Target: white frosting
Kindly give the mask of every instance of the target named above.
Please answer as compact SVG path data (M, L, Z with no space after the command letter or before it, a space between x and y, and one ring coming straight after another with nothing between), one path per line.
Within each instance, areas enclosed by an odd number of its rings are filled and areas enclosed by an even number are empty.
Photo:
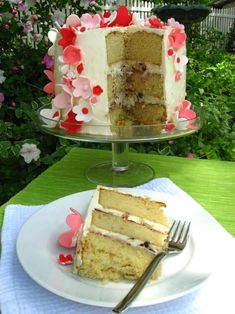
M169 228L161 224L133 215L131 215L127 213L118 211L118 210L108 208L104 208L100 206L98 206L93 209L109 214L110 214L117 217L122 218L127 221L134 222L134 223L146 226L146 227L155 231L163 234L167 234Z
M185 99L186 77L186 69L185 65L182 75L181 80L175 81L175 75L176 71L174 63L174 58L168 56L167 51L170 47L169 39L168 37L173 28L169 27L165 29L147 28L142 26L138 26L133 25L128 27L116 27L92 29L84 32L76 31L76 41L74 45L81 49L82 55L82 61L84 68L82 75L92 81L93 86L98 85L102 87L103 93L97 97L97 103L92 107L93 115L92 120L83 124L80 133L84 133L110 135L111 133L110 127L109 106L107 82L107 77L109 73L113 76L121 74L120 65L126 62L120 62L109 67L107 60L106 37L109 32L136 32L142 30L146 32L159 34L163 36L162 47L162 64L159 66L146 64L146 73L154 73L163 75L164 89L164 99L160 99L149 97L142 99L153 104L159 102L165 104L167 111L167 118L170 119L176 108ZM62 47L55 42L54 52L55 60L55 69L56 95L60 92L61 87L57 86L62 82L62 78L68 66L63 64L62 55ZM128 99L129 105L135 105L136 99ZM185 46L176 53L186 54ZM116 102L122 103L124 98L121 94ZM129 64L135 64L130 61ZM123 105L128 103L124 101ZM76 98L74 102L76 105ZM57 40L60 34L57 36Z
M186 83L186 66L182 74L181 80L175 82L175 73L174 58L168 56L167 51L170 47L169 41L168 37L173 28L169 27L166 31L164 37L162 51L163 59L164 83L164 93L165 103L167 110L167 119L169 120L174 111L181 103L185 99ZM186 54L186 47L179 49Z

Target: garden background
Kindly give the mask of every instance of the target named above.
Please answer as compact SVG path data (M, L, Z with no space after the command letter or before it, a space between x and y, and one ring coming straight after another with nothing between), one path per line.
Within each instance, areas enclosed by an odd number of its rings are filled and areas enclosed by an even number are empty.
M50 81L43 72L52 67L52 61L46 53L50 45L47 36L48 30L57 23L63 24L66 17L64 7L68 7L75 13L80 15L86 12L95 12L101 10L102 2L92 0L80 1L73 0L39 1L26 1L22 0L8 1L0 0L0 47L1 51L0 58L0 205L21 189L40 173L60 159L74 146L107 149L111 149L111 145L75 142L47 135L40 130L37 115L37 111L44 103L49 101L42 87ZM187 69L187 99L191 101L196 108L202 107L204 112L204 124L202 129L194 135L168 142L139 144L131 145L130 151L179 156L191 158L217 159L231 161L235 161L235 54L228 49L229 43L234 36L234 28L227 36L213 29L207 29L207 35L201 36L199 25L193 25L192 33L187 43L189 62ZM24 150L31 150L30 158L26 158ZM205 3L210 4L205 0L200 0Z

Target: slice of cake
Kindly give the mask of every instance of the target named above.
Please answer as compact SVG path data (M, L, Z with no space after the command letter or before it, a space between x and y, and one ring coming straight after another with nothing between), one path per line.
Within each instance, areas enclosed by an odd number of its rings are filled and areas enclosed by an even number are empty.
M106 12L94 15L85 14L80 18L74 14L68 17L65 25L58 30L53 28L48 34L53 44L48 53L54 58L54 66L52 71L46 71L47 76L53 80L50 84L55 84L55 89L49 89L48 84L44 87L45 91L53 94L51 111L43 112L54 122L47 127L59 127L67 133L79 133L111 135L122 131L122 127L145 125L150 126L154 125L157 132L161 132L166 122L177 126L177 121L183 118L181 111L185 99L186 81L186 65L188 60L186 56L186 35L184 31L184 27L172 19L165 23L153 16L144 20L138 20L135 14L130 13L125 6L121 6L113 13Z
M109 280L116 281L124 278L129 279L135 279L139 278L155 255L162 251L165 246L165 241L169 228L169 221L164 213L165 203L161 201L157 201L145 196L136 196L116 189L103 187L97 187L89 206L83 230L82 236L78 241L74 259L73 271L77 274L94 279ZM153 275L153 280L159 276L160 270L158 269Z

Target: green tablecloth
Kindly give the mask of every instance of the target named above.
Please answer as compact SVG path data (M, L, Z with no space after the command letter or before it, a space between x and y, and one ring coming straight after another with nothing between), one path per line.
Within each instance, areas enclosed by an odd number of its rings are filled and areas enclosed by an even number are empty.
M186 158L130 153L130 159L147 163L155 169L156 177L167 177L191 196L209 212L213 215L222 226L235 237L235 163L222 161L192 159ZM95 185L89 182L85 176L85 169L95 163L111 159L111 152L107 151L79 148L75 148L60 161L48 169L29 184L28 186L13 197L5 204L0 209L0 228L2 222L4 209L7 204L17 204L33 205L44 204L66 195L86 190L95 188Z

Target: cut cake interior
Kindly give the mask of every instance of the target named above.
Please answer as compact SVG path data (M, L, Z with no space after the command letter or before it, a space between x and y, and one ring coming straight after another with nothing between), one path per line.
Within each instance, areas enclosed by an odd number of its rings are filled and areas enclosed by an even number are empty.
M124 278L129 279L135 279L139 278L147 266L157 253L163 250L165 246L165 241L169 227L169 221L164 212L165 203L148 198L150 197L137 196L115 189L101 187L97 187L89 206L81 238L78 242L75 254L73 269L74 273L87 277L96 279L117 281ZM160 275L160 269L154 273L152 278L155 279Z

